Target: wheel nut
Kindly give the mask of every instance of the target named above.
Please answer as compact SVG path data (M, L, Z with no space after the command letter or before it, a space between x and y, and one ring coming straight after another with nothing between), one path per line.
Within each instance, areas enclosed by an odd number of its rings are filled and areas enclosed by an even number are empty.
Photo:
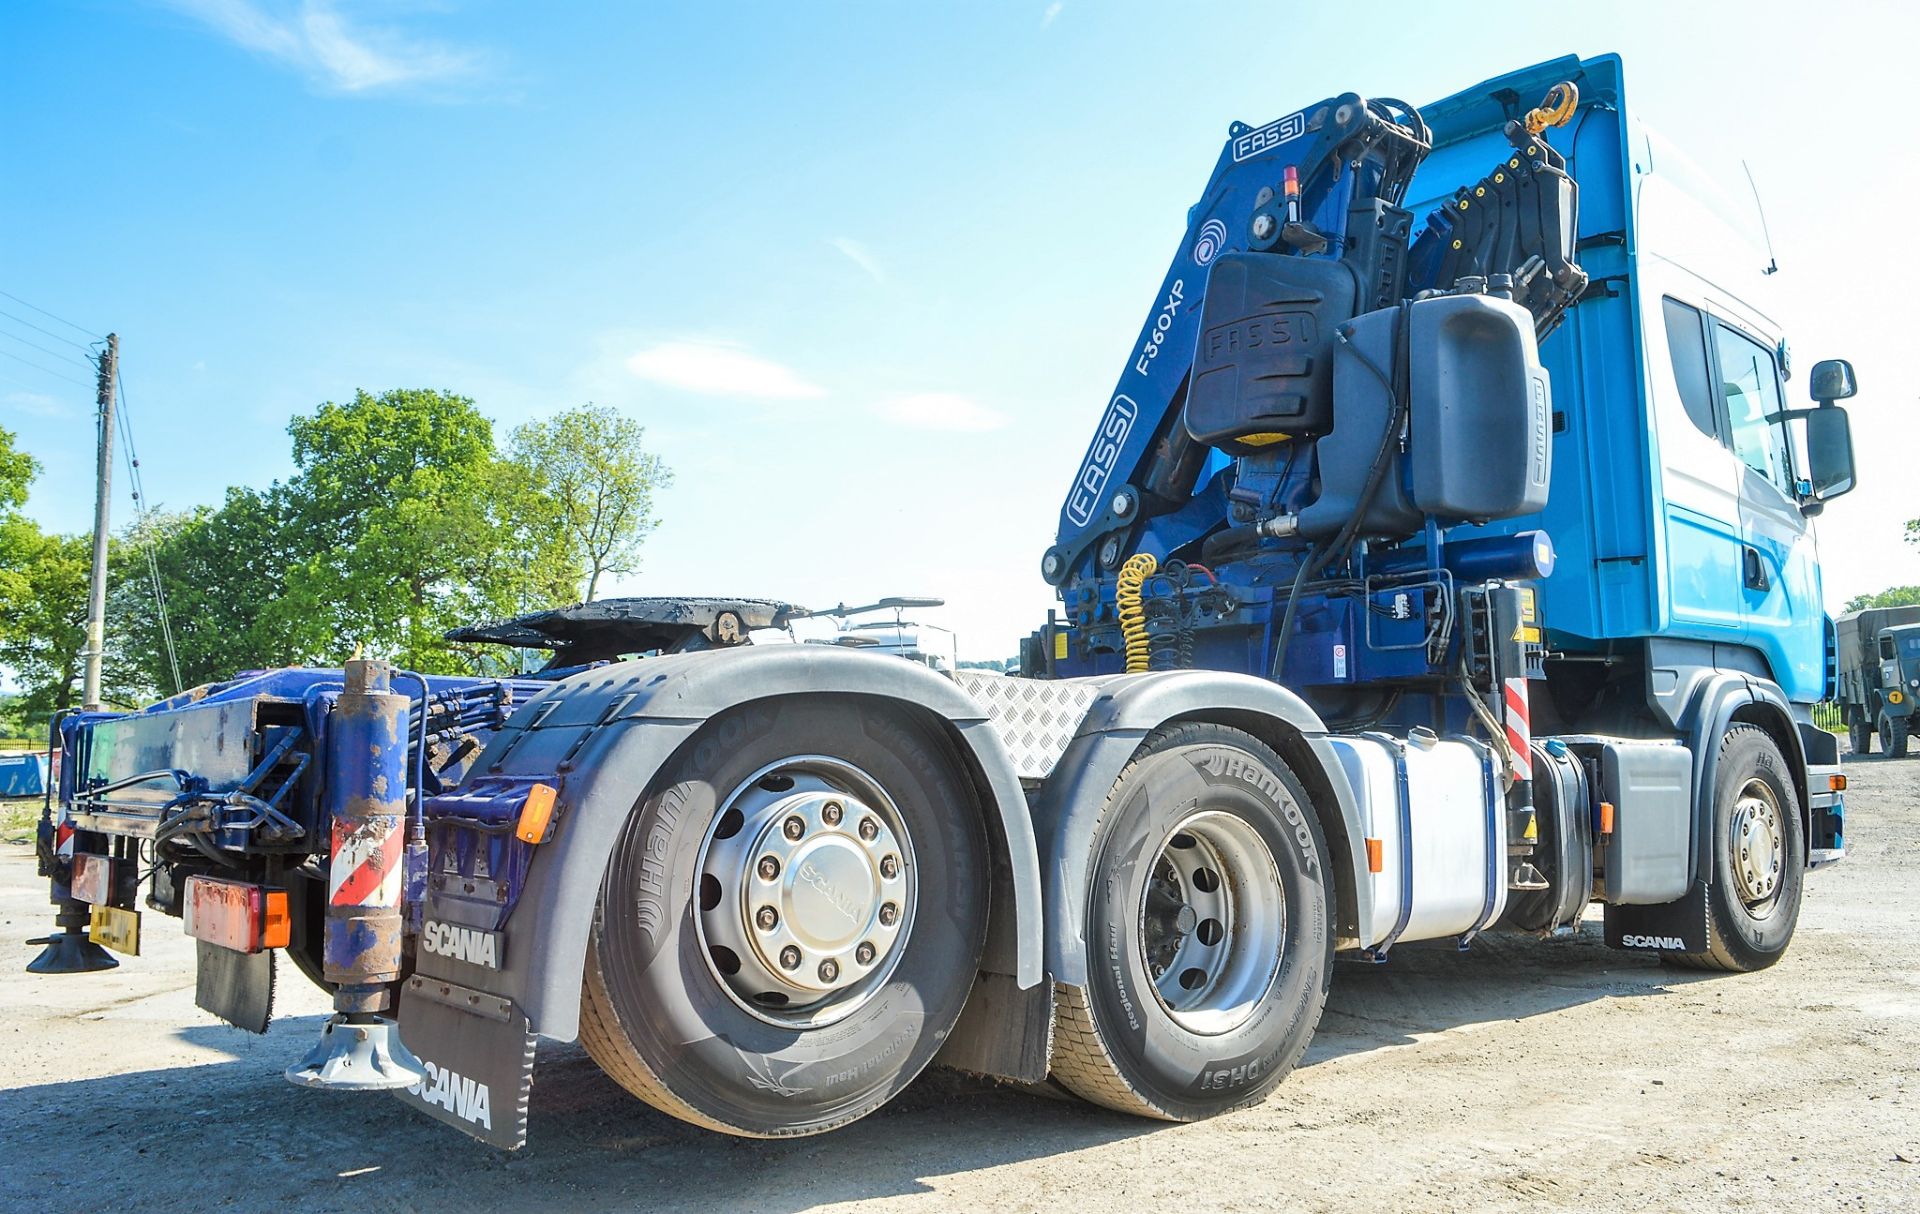
M782 950L779 957L780 963L783 968L789 970L797 969L801 961L801 953L798 947L790 945Z
M779 917L777 912L773 906L761 906L756 913L755 920L757 926L764 931L771 931L778 925Z
M870 965L875 957L876 951L873 945L867 942L863 942L856 947L855 958L860 965Z
M899 913L896 904L889 902L882 905L879 911L879 922L884 926L891 927L898 921Z
M873 818L863 818L859 825L858 832L862 840L872 841L878 836L878 824Z
M836 826L842 821L844 812L840 803L836 801L828 801L822 809L822 817L825 823L831 826Z
M883 878L890 880L895 878L898 873L898 862L895 856L889 855L882 858L879 865L880 872Z
M839 972L837 963L831 959L821 962L818 968L818 975L821 982L832 983L837 979Z
M783 833L787 839L797 841L804 836L806 828L804 820L797 816L789 816L783 825Z
M765 856L758 862L757 873L762 880L772 881L778 877L780 870L780 864L774 856Z

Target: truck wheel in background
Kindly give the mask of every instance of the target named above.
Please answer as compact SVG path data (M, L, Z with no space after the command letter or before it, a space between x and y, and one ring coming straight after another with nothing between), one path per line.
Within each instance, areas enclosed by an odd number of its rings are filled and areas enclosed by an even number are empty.
M1874 729L1861 710L1851 709L1848 712L1848 731L1851 748L1856 755L1867 755L1870 751Z
M1247 733L1216 724L1184 722L1150 734L1115 783L1095 830L1086 919L1089 989L1060 985L1052 1067L1055 1080L1088 1101L1133 1114L1187 1122L1260 1102L1300 1057L1320 1017L1331 975L1333 894L1326 867L1328 847L1300 783L1277 753Z
M1664 953L1662 959L1692 968L1747 972L1772 966L1785 952L1797 922L1805 871L1806 847L1797 795L1786 762L1772 738L1756 725L1734 724L1724 736L1716 769L1713 802L1714 871L1709 892L1707 952L1692 954Z
M984 949L989 858L973 788L947 741L912 716L851 697L803 696L746 706L714 719L679 753L636 806L609 863L587 958L581 1036L591 1056L621 1085L663 1112L711 1129L755 1138L829 1131L873 1111L902 1089L931 1059L962 1010Z
M1878 727L1879 739L1882 751L1888 758L1901 758L1906 756L1908 747L1908 717L1894 717L1883 710L1879 718Z

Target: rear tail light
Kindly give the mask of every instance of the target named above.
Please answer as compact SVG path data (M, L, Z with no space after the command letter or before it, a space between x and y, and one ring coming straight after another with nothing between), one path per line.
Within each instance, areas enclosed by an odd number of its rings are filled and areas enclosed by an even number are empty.
M248 883L194 875L187 880L182 901L186 934L211 944L242 953L256 953L265 949L285 947L290 943L291 927L288 893Z

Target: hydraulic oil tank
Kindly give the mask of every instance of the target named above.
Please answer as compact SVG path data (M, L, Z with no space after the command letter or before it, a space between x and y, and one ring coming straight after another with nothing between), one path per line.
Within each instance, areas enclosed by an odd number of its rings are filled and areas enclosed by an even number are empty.
M1205 293L1185 414L1185 426L1198 442L1235 454L1244 454L1282 441L1327 433L1333 422L1333 392L1330 362L1333 327L1352 317L1359 285L1354 270L1343 261L1252 252L1222 254L1212 265Z
M1548 376L1540 364L1532 315L1517 303L1485 295L1440 296L1416 302L1409 310L1408 379L1410 391L1409 455L1413 498L1420 509L1441 519L1483 521L1537 512L1547 504L1550 472L1551 400Z

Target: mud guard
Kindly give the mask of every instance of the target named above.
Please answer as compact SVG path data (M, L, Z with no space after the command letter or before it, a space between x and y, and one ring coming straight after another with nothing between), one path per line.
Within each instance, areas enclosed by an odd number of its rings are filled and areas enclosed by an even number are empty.
M1371 895L1363 849L1349 844L1364 837L1357 801L1340 763L1325 740L1326 726L1305 702L1285 688L1253 676L1194 670L1118 676L1106 679L1075 736L1058 760L1035 805L1034 822L1045 864L1045 898L1048 909L1047 970L1055 981L1083 988L1087 983L1085 908L1092 839L1109 791L1143 739L1155 729L1176 719L1205 720L1242 728L1274 746L1288 760L1316 800L1331 799L1333 813L1318 805L1340 874L1335 888L1352 899L1340 909L1341 921L1353 915L1355 924L1371 919ZM1344 922L1335 925L1344 948L1350 927Z
M1708 947L1708 892L1714 870L1712 801L1722 736L1744 710L1750 710L1741 719L1754 721L1754 707L1777 718L1778 729L1768 729L1788 761L1800 802L1798 808L1808 840L1812 837L1804 750L1788 701L1775 683L1739 671L1700 672L1692 681L1697 689L1675 723L1684 733L1683 740L1696 758L1693 777L1692 882L1684 896L1670 903L1645 905L1607 905L1603 908L1605 941L1609 947L1631 951L1705 952Z
M818 645L752 646L657 657L596 668L564 680L523 708L491 741L473 767L474 775L559 779L560 795L552 837L536 850L505 929L507 944L498 970L487 974L483 990L506 997L539 1036L569 1041L577 1038L585 951L608 857L635 803L674 754L713 715L752 701L797 694L860 695L890 700L937 717L947 728L980 793L999 876L1012 905L993 907L985 969L1006 972L1024 990L1042 980L1043 922L1038 854L1024 793L997 733L983 710L950 680L900 658Z

